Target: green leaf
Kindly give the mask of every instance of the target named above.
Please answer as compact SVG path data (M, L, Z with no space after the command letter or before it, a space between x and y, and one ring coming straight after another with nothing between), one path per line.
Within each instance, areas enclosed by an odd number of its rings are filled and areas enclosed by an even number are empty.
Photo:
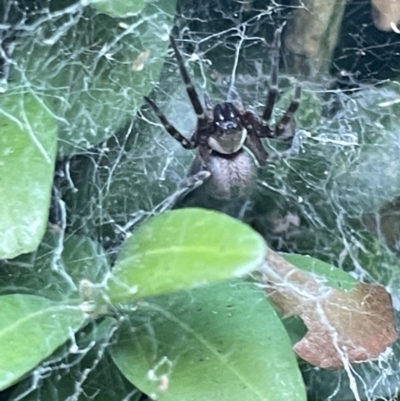
M94 7L100 11L110 15L114 17L125 17L129 16L134 15L141 11L144 6L146 2L145 0L88 0L88 4Z
M86 279L95 284L99 284L103 281L105 274L110 270L105 252L99 244L87 237L75 235L69 235L66 239L61 231L49 230L46 234L37 251L30 254L25 254L11 260L0 269L0 295L15 293L39 294L55 301L61 301L71 299L79 299L79 284L82 279Z
M279 310L275 310L280 318L285 329L289 336L292 345L294 345L302 339L306 334L308 330L302 319L298 316L282 316ZM302 360L299 358L300 362Z
M304 129L310 130L318 127L321 121L323 105L322 101L316 92L303 88L301 95L301 99L299 109L296 113L296 125ZM295 88L293 88L289 91L286 91L280 99L276 107L280 109L276 117L280 119L283 113L284 113L293 97Z
M168 35L173 23L173 16L175 12L176 0L165 0L147 2L140 14L123 20L115 19L90 7L80 10L83 5L77 4L71 20L71 10L66 7L65 0L52 1L52 11L55 15L36 24L20 41L13 54L13 59L18 67L11 70L10 79L25 85L45 99L59 120L59 152L61 156L82 152L112 136L133 118L143 103L143 96L149 93L157 81L169 44Z
M44 234L47 224L53 178L57 139L57 126L53 115L40 99L29 93L9 92L0 96L0 124L1 128L0 143L0 259L12 258L22 253L30 252L37 248Z
M248 283L236 281L149 299L129 315L129 319L120 331L118 341L112 349L112 357L120 369L132 383L151 397L161 401L207 401L216 399L233 401L280 400L302 401L306 399L303 383L288 336L280 320L263 293Z
M69 342L49 358L48 363L55 359L58 364L51 364L53 369L32 388L32 377L28 377L16 387L9 400L37 401L41 400L52 401L64 401L68 400L85 401L98 401L121 400L137 401L141 396L141 392L134 387L120 372L107 353L107 347L112 339L116 324L115 319L106 318L100 322L90 325L80 332L74 344L74 352L71 352L71 346Z
M398 144L400 140L400 105L398 101L400 94L400 82L390 81L380 87L370 86L356 93L352 98L353 105L348 115L340 118L347 119L351 130L357 133L361 143L356 147L357 151L352 155L346 154L347 163L342 166L336 164L334 176L335 192L337 198L341 200L342 207L346 210L346 214L357 219L364 213L376 213L379 209L399 195L400 191L400 176L398 172ZM353 118L355 111L356 110L357 118Z
M57 348L70 338L82 325L85 319L84 314L79 307L54 302L47 299L31 295L12 294L0 297L0 391L15 383L24 375L34 368Z
M339 290L348 292L354 289L359 282L346 272L336 267L307 255L293 254L281 254L285 259L297 267L301 269L319 276L318 278L323 280L325 284Z
M372 234L359 230L358 234L362 234L363 247L358 249L356 256L359 263L373 278L377 282L389 289L392 297L397 298L400 294L400 261L396 254L389 250L382 240L374 237ZM392 229L397 229L398 219L396 217L399 211L395 211L397 212L392 214L388 213L383 217L388 219L388 226L379 227L379 233L391 228L389 224L393 225ZM392 246L396 244L399 232L394 231L392 237L386 237ZM374 215L373 217L378 220L379 216Z
M182 289L201 286L235 277L242 276L254 270L263 260L266 254L266 246L262 237L248 226L239 221L220 213L201 209L189 208L165 213L154 218L134 232L125 244L113 270L114 274L109 283L109 297L112 303L124 302L148 296L171 292Z

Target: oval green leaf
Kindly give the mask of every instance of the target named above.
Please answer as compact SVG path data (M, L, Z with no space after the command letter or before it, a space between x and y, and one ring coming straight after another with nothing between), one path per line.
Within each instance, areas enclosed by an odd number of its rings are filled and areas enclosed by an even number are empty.
M69 306L65 304L57 303L41 297L30 295L15 294L0 296L0 390L7 388L16 382L24 375L35 367L68 339L81 327L85 319L85 315L78 306Z
M359 282L356 279L346 272L334 266L320 260L307 255L295 254L281 254L286 260L301 269L318 276L319 279L323 280L326 285L345 292L350 291L356 287Z
M51 364L52 368L45 378L41 379L40 384L32 388L33 377L29 376L17 385L9 400L34 401L44 400L49 401L66 401L70 400L81 401L100 401L121 400L138 401L142 394L120 372L106 352L115 330L116 321L110 318L105 319L82 330L76 338L75 350L71 353L71 343L68 342L57 350L48 360L49 364L54 359L57 363Z
M108 14L113 17L126 17L130 16L135 15L141 11L145 4L147 0L87 0L87 3L97 9L101 12Z
M0 259L12 258L20 254L35 250L43 237L47 224L53 178L55 158L57 147L57 126L53 115L39 98L29 93L17 93L9 92L0 96L0 124L1 128L0 143Z
M152 398L162 401L207 401L217 399L221 401L270 401L281 400L302 401L306 400L305 390L289 338L279 318L261 290L259 292L252 284L241 282L230 282L193 290L152 298L140 304L137 310L131 313L121 330L116 344L112 349L113 359L126 377L136 386Z
M71 10L65 7L65 1L52 1L52 11L59 17L46 19L21 38L12 56L18 68L11 69L10 80L28 85L29 89L46 99L59 123L59 138L58 151L60 156L82 153L87 149L109 138L130 121L143 104L143 96L148 94L156 83L162 67L169 44L168 37L169 31L173 24L173 16L175 12L176 0L147 1L139 14L128 18L122 21L89 7L79 10L84 5L77 2L74 7L75 17L69 21ZM108 1L110 7L116 1ZM133 1L124 0L127 5ZM65 20L69 20L66 27Z
M76 235L69 235L65 237L63 232L55 230L48 230L45 235L43 241L35 252L21 255L10 261L0 269L0 295L15 293L37 294L55 301L64 301L74 299L80 299L79 290L79 284L81 280L86 279L93 283L98 284L102 283L105 276L110 270L104 249L95 241L87 237Z
M262 237L248 226L235 219L217 212L193 208L188 208L165 213L154 218L135 231L125 244L113 270L114 275L109 282L108 296L113 303L130 301L147 296L156 295L176 291L182 289L202 286L207 284L245 275L258 267L266 255L266 246Z

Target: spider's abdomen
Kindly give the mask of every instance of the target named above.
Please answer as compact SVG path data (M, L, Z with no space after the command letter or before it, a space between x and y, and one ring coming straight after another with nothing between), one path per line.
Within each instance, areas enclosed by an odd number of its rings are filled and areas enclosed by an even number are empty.
M256 178L256 167L252 158L246 151L242 150L237 153L228 157L223 157L211 154L209 162L206 169L211 172L211 177L205 184L205 189L210 196L219 199L230 200L241 197L248 197L251 193L255 184Z

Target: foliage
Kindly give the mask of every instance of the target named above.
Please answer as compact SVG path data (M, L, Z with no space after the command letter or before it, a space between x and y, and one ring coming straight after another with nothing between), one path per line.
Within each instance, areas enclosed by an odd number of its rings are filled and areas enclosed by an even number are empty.
M44 234L49 207L56 152L57 130L55 120L50 111L34 94L15 91L11 91L1 97L0 104L1 113L0 118L2 130L0 153L0 250L0 259L11 258L23 253L35 250ZM25 160L31 160L28 165Z
M156 216L134 232L124 245L115 266L115 274L110 275L107 263L98 259L102 251L86 240L71 237L55 265L54 257L59 250L48 242L48 252L39 251L31 268L39 265L45 279L40 284L31 276L20 275L8 289L9 294L0 296L1 323L0 336L2 340L0 350L4 364L0 376L3 390L20 379L75 333L77 337L73 353L99 353L102 362L85 357L85 364L92 366L90 383L95 386L102 376L97 374L106 362L104 349L112 343L111 356L123 375L142 391L159 399L208 399L215 392L228 399L254 399L269 400L289 396L295 400L305 400L304 388L289 338L282 323L261 289L257 291L252 283L233 278L251 273L265 263L266 247L261 237L247 226L226 215L200 209L183 209ZM317 260L297 258L297 264L322 277L327 285L352 293L355 282L345 273ZM126 314L115 321L109 318L105 327L101 317L110 313L116 317L122 312ZM44 394L56 377L52 374L42 383ZM26 380L15 391L15 397L29 387ZM11 263L18 269L18 263L28 265L26 258L22 256ZM93 338L90 348L87 340L81 341L79 332ZM99 328L110 343L104 342L95 334ZM86 267L84 278L76 267L83 262ZM80 285L81 299L69 288ZM70 391L68 381L61 381L62 391ZM26 291L42 295L18 294L21 287ZM100 326L89 324L91 318L97 318ZM281 386L280 377L285 377L285 386ZM290 331L299 329L285 325ZM203 387L204 382L215 384ZM51 286L44 291L46 283Z
M398 342L382 357L387 367L382 375L382 359L331 372L297 360L294 351L307 332L327 327L320 310L333 311L329 328L339 323L341 335L350 327L352 338L375 341L377 336L365 333L385 332L387 322L377 311L383 299L367 299L376 293L363 280L378 281L398 296L400 230L397 225L399 185L398 172L399 83L395 79L374 85L327 86L319 80L301 76L302 100L296 119L303 138L302 152L296 160L271 164L259 174L259 188L239 214L244 223L220 213L190 208L167 212L185 192L177 184L188 170L192 156L164 133L143 106L143 95L152 94L176 127L188 136L196 121L176 66L167 56L168 36L175 22L175 35L197 87L209 90L215 103L224 99L229 84L235 84L245 103L261 114L264 106L269 64L265 41L270 42L276 26L286 19L288 8L275 2L183 1L167 0L85 0L21 1L2 3L0 9L5 29L2 37L0 87L0 357L0 399L32 401L76 399L80 400L139 399L142 394L165 401L222 399L237 400L340 400L356 398L393 397L397 390L399 350ZM340 43L332 60L321 60L320 54L303 55L308 68L330 80L325 66L341 64ZM292 270L280 283L268 257L274 256L266 242L302 271ZM293 96L293 77L280 78L282 92L271 122L278 120ZM313 356L322 357L328 348L340 349L341 341L329 344L329 329L321 342L311 341ZM319 21L334 21L338 30L343 1L337 12ZM296 60L299 53L288 57L290 70L303 73ZM296 297L275 302L289 288ZM335 308L348 309L352 326ZM324 30L321 43L339 34ZM280 151L281 144L272 139L267 145ZM379 286L379 298L389 299L387 292ZM262 280L263 269L274 277ZM334 43L330 42L326 54L332 53ZM291 29L290 18L285 32Z
M108 338L118 325L117 342L112 349L112 356L124 375L139 388L149 394L159 391L169 399L196 399L202 387L196 380L201 370L204 381L216 380L215 389L204 388L204 391L224 391L225 398L250 397L252 393L262 400L277 394L288 395L297 400L304 400L304 390L289 339L280 320L262 292L254 291L253 285L236 279L223 284L212 284L248 274L264 261L266 247L261 237L247 226L234 219L219 213L197 209L184 209L163 214L151 220L136 231L125 244L116 263L116 271L110 280L102 282L98 274L93 293L81 290L82 301L73 296L55 301L42 297L25 294L12 294L0 296L2 328L0 332L2 339L0 350L4 364L1 378L2 388L6 388L19 379L75 333L87 331L88 318L92 317L98 291L103 295L100 299L111 300L114 308L122 301L127 305L137 302L130 313L121 322L108 325ZM96 258L87 242L73 240L75 247L65 249L59 267L67 277L74 277L77 259L67 255L73 252L90 265L96 263ZM71 284L58 276L55 268L43 270L48 284L57 282L59 293L66 293ZM50 265L54 256L52 252L45 254L40 252L40 266ZM280 387L278 377L287 376L290 386ZM28 282L20 279L14 288L29 288ZM162 388L164 380L171 383L173 390L167 392ZM88 346L87 341L82 345L77 340L75 352ZM26 358L26 348L38 351ZM11 359L18 366L9 373ZM36 331L29 329L33 321L37 322ZM204 368L196 363L202 360L207 364ZM36 286L33 280L30 285L34 292ZM143 332L143 341L139 335L139 327ZM186 374L188 367L193 371L191 375ZM17 387L16 395L23 391ZM158 349L162 343L166 349ZM207 392L201 397L208 398Z

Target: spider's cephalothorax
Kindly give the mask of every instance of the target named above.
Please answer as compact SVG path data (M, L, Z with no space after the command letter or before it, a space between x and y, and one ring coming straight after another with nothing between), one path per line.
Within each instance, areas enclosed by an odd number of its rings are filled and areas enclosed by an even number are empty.
M247 129L242 125L239 112L233 104L228 102L216 105L213 110L213 129L208 138L208 144L213 151L222 154L232 154L242 149L247 136Z
M294 114L298 107L301 92L300 87L296 87L295 94L288 108L274 128L270 128L268 124L271 117L278 91L278 72L281 28L275 31L271 55L271 75L265 109L261 117L250 110L245 109L238 94L232 89L228 95L228 101L213 106L209 97L204 94L204 108L201 102L184 65L183 59L172 36L170 39L187 92L197 116L197 127L190 139L186 139L168 120L155 103L147 97L144 98L154 111L169 134L181 143L185 149L198 149L197 155L189 173L189 177L194 176L200 172L209 172L205 187L208 195L214 198L230 200L250 195L256 176L255 158L260 166L265 165L267 160L275 160L295 156L299 150L299 139L295 132ZM266 137L287 139L291 141L289 150L282 153L269 154L260 140Z

